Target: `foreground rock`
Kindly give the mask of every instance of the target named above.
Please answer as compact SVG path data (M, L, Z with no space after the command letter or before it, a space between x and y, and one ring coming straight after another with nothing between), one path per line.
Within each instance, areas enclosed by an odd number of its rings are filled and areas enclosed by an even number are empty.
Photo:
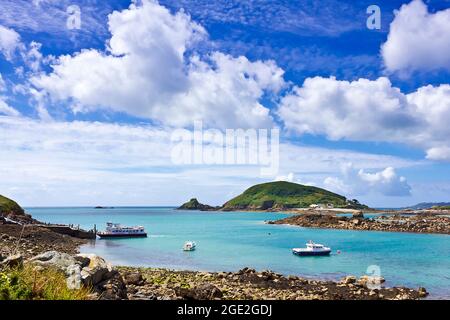
M102 258L93 254L80 254L73 256L68 254L55 251L49 251L32 258L28 262L40 267L52 267L64 272L67 278L67 283L68 287L74 289L83 286L93 289L92 299L116 300L121 299L127 299L126 285L118 271L114 268Z
M291 300L382 300L386 299L399 300L418 299L427 295L426 289L415 290L404 288L383 288L384 279L380 278L362 277L358 279L352 276L346 277L341 282L311 280L293 276L286 276L269 271L257 272L253 269L245 268L237 272L224 272L214 273L206 272L174 271L163 269L151 269L122 267L118 269L125 279L128 274L141 274L145 282L140 282L136 285L129 283L127 289L129 299L160 299L165 300L184 299L207 300L221 299L228 300L245 299L254 300L259 299L266 300L270 299Z
M366 219L362 216L345 217L327 214L306 213L292 216L284 219L274 221L270 221L269 224L284 224L295 225L303 227L339 229L358 230L390 231L395 232L429 233L450 234L450 218L445 216L433 215L399 216L401 215L383 216L376 219Z

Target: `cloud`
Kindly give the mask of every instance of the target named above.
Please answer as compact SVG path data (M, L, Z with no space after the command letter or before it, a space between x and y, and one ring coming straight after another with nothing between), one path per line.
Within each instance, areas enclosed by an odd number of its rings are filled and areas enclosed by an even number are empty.
M52 65L53 73L32 78L31 82L39 89L48 92L53 101L69 101L71 107L74 112L87 112L100 109L124 112L142 118L152 119L164 124L179 126L191 126L194 120L202 120L208 125L222 128L271 126L272 120L268 109L259 102L267 94L278 92L284 86L283 71L272 61L260 61L252 62L242 56L237 58L218 52L213 52L203 59L192 52L194 45L200 41L206 41L206 31L182 11L172 14L165 8L153 2L144 1L142 6L131 5L129 9L113 12L109 17L109 29L112 35L109 41L109 53L93 49L84 50L72 56L68 55L59 57L57 63Z
M386 42L382 46L381 51L387 71L394 72L409 73L413 71L429 71L443 69L450 71L450 33L448 27L450 23L450 9L439 11L435 13L429 13L427 7L422 0L414 0L410 3L402 6L396 14L394 19L390 26L389 34Z
M375 141L403 143L427 150L438 148L449 147L450 130L448 125L450 110L450 85L430 86L422 87L409 94L404 94L397 88L393 87L389 79L382 77L376 80L360 79L352 82L337 80L333 77L328 78L317 77L306 79L302 87L294 87L293 92L287 95L281 100L278 111L280 118L284 121L286 128L300 134L308 133L318 135L324 135L330 140ZM435 152L430 152L428 159L450 160L450 158L442 156L434 157Z
M275 179L275 181L281 181L294 182L294 173L290 172L289 174L285 175L277 176Z
M96 205L103 203L114 205L175 205L184 201L191 196L197 196L212 204L220 204L254 184L269 181L260 176L260 166L238 165L174 165L171 160L172 144L170 140L173 129L141 124L132 125L83 121L43 121L20 116L16 117L0 116L0 194L6 194L26 205ZM342 164L352 160L365 167L377 170L382 166L409 167L417 163L395 157L342 150L297 146L289 143L282 143L280 147L280 172L295 172L295 181L299 182L297 176L311 184L320 185L326 177L335 175Z
M351 196L357 196L375 192L385 196L411 196L411 189L405 177L398 176L394 168L392 167L388 167L378 172L370 173L362 169L357 170L350 162L342 167L341 173L341 177L327 177L324 181L324 185L332 191L339 192Z
M71 48L87 43L95 43L99 46L108 33L106 26L106 21L107 15L111 12L114 5L111 1L92 0L2 0L2 10L0 10L0 23L21 33L30 34L36 36L45 37L46 44L58 48L69 46ZM81 29L71 30L67 28L67 20L69 16L67 12L67 8L72 5L78 5L81 10ZM46 35L52 35L47 38Z
M4 56L6 60L11 61L13 58L17 50L21 49L22 45L21 41L20 36L17 32L12 29L8 28L4 26L0 25L0 51Z
M286 32L294 34L311 36L311 35L334 36L356 29L360 29L364 26L355 21L355 16L361 13L351 5L335 0L322 0L320 4L313 1L299 2L293 2L288 0L270 1L257 1L221 0L212 1L206 0L165 0L163 4L180 9L184 8L203 23L216 23L230 24L266 30L273 32Z
M6 101L6 97L5 97L1 94L7 90L6 85L0 72L0 114L11 116L19 116L20 114L17 110L10 106L8 104Z

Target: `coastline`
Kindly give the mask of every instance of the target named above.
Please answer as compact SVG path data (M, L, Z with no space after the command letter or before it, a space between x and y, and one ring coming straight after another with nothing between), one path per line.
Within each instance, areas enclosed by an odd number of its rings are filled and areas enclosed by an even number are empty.
M268 270L258 271L248 268L233 272L176 271L162 268L145 268L123 266L107 272L113 276L98 283L89 299L143 299L147 300L210 299L243 299L322 300L382 300L386 299L403 300L419 299L428 296L426 290L422 288L415 289L398 287L390 288L383 288L384 279L365 276L359 278L349 275L338 281L330 281L306 278L298 276L278 274ZM29 225L24 228L17 225L0 223L0 240L1 246L0 261L14 254L26 263L35 260L38 255L44 256L53 255L58 257L62 255L67 258L57 258L55 264L65 259L77 259L80 247L88 242L87 240L59 234L53 231L37 226ZM90 257L95 261L104 259ZM84 253L83 258L90 255ZM374 282L378 288L373 287Z

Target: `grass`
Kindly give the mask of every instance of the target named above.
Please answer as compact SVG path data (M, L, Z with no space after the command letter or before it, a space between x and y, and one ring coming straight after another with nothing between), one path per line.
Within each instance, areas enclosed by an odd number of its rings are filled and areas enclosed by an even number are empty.
M280 205L289 208L294 208L307 207L312 204L317 204L322 203L326 204L330 203L337 207L344 207L346 204L346 198L342 196L323 189L311 186L307 186L288 182L281 181L256 185L248 189L243 193L227 202L224 206L225 208L242 207L247 207L251 206L256 207L260 207L269 202L273 201L273 205Z
M14 201L1 195L0 196L0 213L8 213L23 214L24 212L24 210Z
M47 268L40 270L36 270L34 266L30 264L26 264L23 268L8 269L0 271L0 300L88 300L88 295L92 292L87 288L83 287L79 289L68 289L65 276L61 271L51 268Z

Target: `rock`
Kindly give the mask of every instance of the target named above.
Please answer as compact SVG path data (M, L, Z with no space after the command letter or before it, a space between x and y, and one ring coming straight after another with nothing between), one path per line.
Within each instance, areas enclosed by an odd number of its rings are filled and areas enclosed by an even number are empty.
M96 291L101 293L99 297L100 300L127 300L128 298L126 286L123 279L119 273L115 273L112 277L108 279L103 281L96 286Z
M80 254L76 256L90 259L89 260L89 264L83 268L82 267L81 273L81 277L83 284L90 286L95 286L101 282L109 279L113 277L117 272L117 271L113 269L111 265L102 258L94 254Z
M350 275L345 277L341 280L341 283L347 284L351 284L356 283L356 279L357 280L355 276Z
M70 289L77 289L81 288L82 284L81 270L81 266L77 264L73 264L66 268L66 271L65 271L67 279L66 278L67 287Z
M140 286L144 284L145 282L145 281L140 273L136 272L132 273L125 273L124 276L124 280L125 284L129 285L133 285Z
M355 218L364 218L364 215L362 211L357 211L359 212L353 213L352 217Z
M23 259L22 255L18 254L7 257L8 258L4 259L0 264L0 267L15 268L22 268L23 266Z
M55 267L60 270L66 272L67 268L70 266L77 264L77 262L74 257L66 253L59 252L55 251L48 251L31 258L30 261L34 263L41 266L50 266Z
M89 265L90 261L90 258L82 255L77 255L74 257L76 261L80 264L81 268L83 268Z
M178 287L174 288L176 295L181 297L185 299L202 300L212 300L217 298L221 298L223 295L222 291L214 285L207 283L190 288L186 288Z
M422 297L426 297L429 294L425 288L423 287L419 287L418 290L419 297L424 298Z
M360 277L357 284L365 288L372 289L379 289L381 288L381 284L385 282L385 280L383 277L379 276L370 276L364 275Z

